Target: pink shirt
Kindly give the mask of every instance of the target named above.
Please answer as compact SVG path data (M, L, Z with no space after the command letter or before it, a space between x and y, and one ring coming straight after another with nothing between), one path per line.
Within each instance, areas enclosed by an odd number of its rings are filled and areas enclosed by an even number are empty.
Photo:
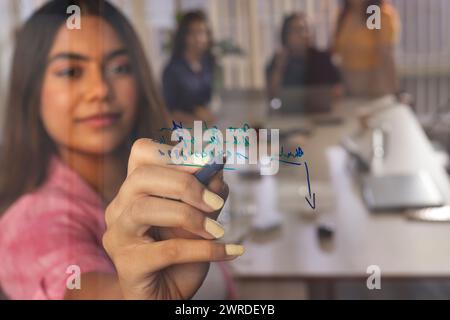
M80 267L81 273L96 271L101 272L114 272L114 266L102 248L101 239L105 229L104 214L104 205L99 195L85 183L83 179L56 157L52 160L47 181L35 192L23 195L10 207L0 221L0 282L4 292L12 299L63 299L66 288L66 281L70 274L66 273L69 266L76 265Z
M111 261L103 249L101 239L106 228L104 220L104 213L105 205L100 197L79 175L54 156L51 162L49 174L45 183L33 193L26 194L19 198L6 212L0 219L0 283L3 290L10 299L63 299L67 286L66 282L71 275L67 268L74 265L79 266L81 273L96 272L114 273L115 269ZM225 281L228 288L228 294L232 294L233 289L230 281ZM231 279L221 265L224 277Z

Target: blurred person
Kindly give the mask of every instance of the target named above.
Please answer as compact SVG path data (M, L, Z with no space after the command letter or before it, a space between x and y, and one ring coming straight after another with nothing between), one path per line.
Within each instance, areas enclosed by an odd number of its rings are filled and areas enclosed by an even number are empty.
M214 57L211 51L212 47L212 38L205 14L200 11L192 11L184 14L179 22L173 41L173 48L171 57L163 72L163 91L166 104L174 120L192 124L194 120L200 120L210 124L214 123L216 119L211 112L208 106L212 97L214 75L215 61Z
M339 58L346 91L350 96L373 97L379 97L384 95L398 93L398 83L394 55L394 49L399 36L400 24L398 15L394 7L386 1L380 0L344 0L343 5L338 18L335 37L335 52ZM367 12L368 6L377 5L381 10L381 29L370 30L367 25L368 16Z
M335 95L339 96L341 90L339 73L332 61L330 53L325 51L320 51L313 46L311 40L311 34L305 14L300 12L289 15L284 20L281 32L281 47L268 64L266 72L267 78L267 86L268 94L270 99L277 97L279 95L282 88L291 87L302 87L324 85L329 85L334 87Z
M198 170L191 166L172 166L159 152L169 152L170 147L145 138L156 138L160 128L168 124L167 114L158 96L142 46L133 28L122 14L105 0L52 0L33 13L18 33L11 74L0 179L0 203L8 208L0 217L0 282L3 290L10 299L183 299L194 297L209 280L208 270L219 266L209 262L234 259L243 253L243 246L217 243L213 240L223 235L223 229L215 220L229 194L222 173L217 174L206 188L191 174ZM80 6L82 15L82 29L66 29L67 8L71 5ZM213 289L230 295L230 277L219 269L219 277L213 280ZM79 290L72 290L68 285L69 278L77 267L81 273Z

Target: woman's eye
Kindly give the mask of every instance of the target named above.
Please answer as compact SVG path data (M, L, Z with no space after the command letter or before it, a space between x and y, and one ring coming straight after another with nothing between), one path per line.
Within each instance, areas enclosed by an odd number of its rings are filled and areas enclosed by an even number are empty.
M114 74L130 74L131 72L131 65L129 64L123 64L115 66L109 68L109 73Z
M67 68L56 72L56 74L58 77L71 78L78 78L82 75L82 71L81 68L77 68L73 67L71 68Z

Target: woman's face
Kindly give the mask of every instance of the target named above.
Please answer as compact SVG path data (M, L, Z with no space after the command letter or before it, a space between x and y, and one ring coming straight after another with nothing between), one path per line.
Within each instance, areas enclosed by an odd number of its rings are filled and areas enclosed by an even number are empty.
M136 82L125 47L112 27L101 18L86 15L82 20L81 29L68 30L64 24L58 32L48 57L48 63L44 77L41 98L41 106L40 111L44 126L50 137L55 141L59 148L68 148L73 151L98 155L109 153L120 147L130 133L135 122L137 107L137 97Z
M289 49L295 52L303 49L308 46L310 37L309 30L306 19L300 18L295 18L290 22L287 38L287 45Z
M201 54L205 53L207 51L209 44L209 40L208 29L206 23L199 21L195 21L190 24L189 28L189 32L187 33L186 40L186 49Z

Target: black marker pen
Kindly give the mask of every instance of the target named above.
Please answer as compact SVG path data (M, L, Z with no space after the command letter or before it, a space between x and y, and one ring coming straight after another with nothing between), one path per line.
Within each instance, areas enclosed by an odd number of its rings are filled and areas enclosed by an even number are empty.
M223 170L225 164L223 163L226 162L222 160L222 163L217 163L217 161L215 161L219 158L216 158L204 166L197 172L194 175L202 184L206 186L214 176L219 171Z

